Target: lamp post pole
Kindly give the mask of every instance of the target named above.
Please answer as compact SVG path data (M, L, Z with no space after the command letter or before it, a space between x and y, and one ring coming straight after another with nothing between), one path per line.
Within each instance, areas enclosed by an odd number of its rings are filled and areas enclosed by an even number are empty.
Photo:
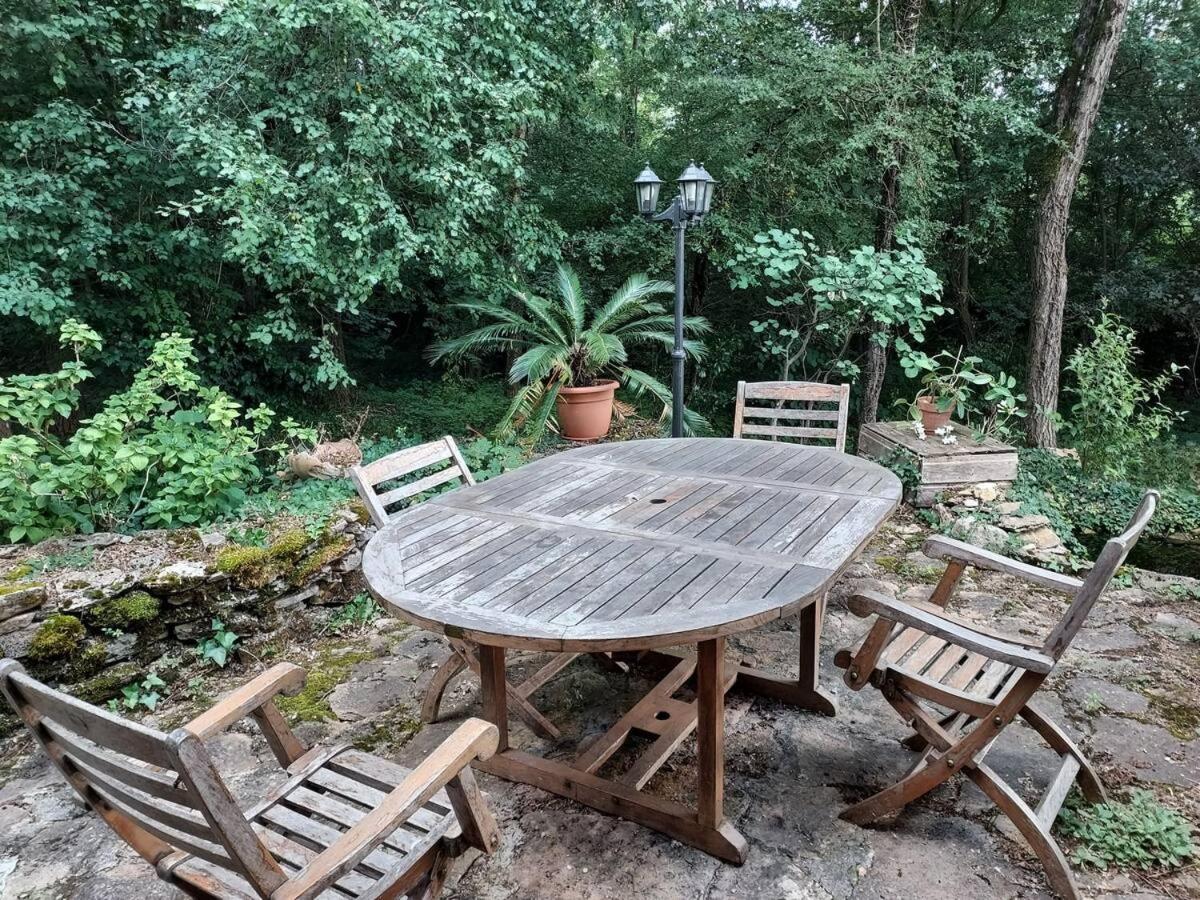
M697 167L693 161L684 171L678 180L680 192L665 211L656 214L658 196L662 183L648 165L635 181L639 213L653 221L668 221L673 228L675 240L675 275L674 336L672 353L672 404L671 437L682 437L684 430L684 369L686 354L684 340L684 319L685 234L689 223L699 223L710 209L715 182L702 166Z
M677 215L677 220L673 226L675 239L675 287L674 310L674 343L672 351L672 412L671 433L672 437L681 437L683 433L684 405L684 377L685 355L683 342L684 308L685 236L687 225L686 218ZM677 200L672 204L672 210L679 205Z

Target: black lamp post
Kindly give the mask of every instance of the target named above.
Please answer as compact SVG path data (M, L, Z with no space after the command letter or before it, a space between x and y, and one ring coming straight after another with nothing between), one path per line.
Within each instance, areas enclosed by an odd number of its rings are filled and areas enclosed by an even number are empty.
M710 210L715 182L702 165L697 166L693 160L678 178L680 191L666 210L656 214L659 193L663 183L651 169L649 163L634 181L638 210L641 215L654 221L670 221L675 233L675 277L674 344L672 352L672 437L682 437L684 406L684 363L685 355L683 347L684 291L684 245L685 231L689 224L699 224Z

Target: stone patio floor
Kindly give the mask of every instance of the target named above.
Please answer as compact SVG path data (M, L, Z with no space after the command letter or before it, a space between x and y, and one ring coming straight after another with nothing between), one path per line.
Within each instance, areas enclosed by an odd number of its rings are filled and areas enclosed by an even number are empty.
M898 776L909 763L901 723L875 691L847 691L830 662L834 651L859 639L869 624L848 614L843 601L855 587L867 586L907 598L925 598L940 570L919 552L923 528L901 513L878 537L832 593L823 640L823 679L841 706L836 719L795 712L779 703L730 693L726 721L726 812L749 840L750 856L744 867L729 866L651 831L528 787L480 776L503 830L504 846L494 857L473 857L459 863L444 896L502 900L733 898L1029 898L1050 896L1040 867L974 785L959 778L911 807L887 828L861 829L838 820L839 809ZM1055 674L1040 703L1089 750L1110 790L1144 785L1195 823L1200 819L1200 687L1200 611L1193 582L1138 572L1130 584L1110 589ZM420 728L415 716L422 690L444 651L440 639L388 619L360 634L329 637L299 623L289 637L251 648L266 662L289 659L341 683L313 698L307 716L329 716L297 727L306 743L338 737L404 762L419 759L479 705L470 678L460 678L447 694L442 723ZM94 816L87 813L26 738L17 735L0 746L0 898L152 898L176 896ZM583 657L540 693L540 704L573 740L599 734L648 679L607 674ZM1065 601L992 574L969 573L952 607L961 615L1025 634L1045 634ZM1084 895L1109 898L1200 898L1200 870L1194 865L1167 876L1077 871ZM252 798L278 776L264 744L248 723L211 741L218 764L243 798ZM1032 800L1053 773L1056 759L1024 726L1010 728L987 761ZM795 624L784 620L729 640L729 657L782 672L794 664ZM660 795L688 799L694 768L694 743L688 742L647 788ZM146 721L172 728L205 704L178 697ZM210 678L206 690L214 697L259 671L252 663ZM514 743L542 752L548 749L514 719Z

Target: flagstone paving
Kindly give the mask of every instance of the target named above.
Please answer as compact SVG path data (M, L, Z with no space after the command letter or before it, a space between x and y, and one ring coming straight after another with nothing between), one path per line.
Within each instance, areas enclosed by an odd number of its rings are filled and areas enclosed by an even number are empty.
M908 763L900 723L875 692L852 693L843 687L830 663L833 651L860 638L867 625L847 613L843 600L855 587L867 586L908 598L928 596L932 562L919 553L922 529L902 514L879 536L833 594L823 641L825 683L837 693L841 713L834 720L796 712L775 702L730 694L727 715L727 811L752 848L745 866L731 867L649 830L523 786L481 776L504 832L504 846L495 856L470 858L454 872L446 897L509 900L736 898L1037 898L1050 896L1039 866L979 791L964 779L945 786L883 828L860 829L836 818L843 806L893 779ZM1110 787L1144 786L1196 823L1200 817L1200 687L1200 604L1161 576L1146 575L1108 594L1053 678L1041 705L1084 743ZM176 896L95 817L87 814L41 756L20 735L0 745L0 898L152 898ZM402 761L417 760L478 706L474 686L464 677L447 693L444 722L421 728L415 716L422 689L443 652L439 638L386 620L362 634L325 637L297 622L290 641L269 645L274 656L320 670L348 647L358 662L337 668L341 683L302 709L310 719L296 728L304 740L347 739ZM622 703L649 683L642 675L614 676L581 659L542 692L539 705L571 736L599 734ZM1017 586L999 575L969 575L955 608L959 614L1023 633L1044 633L1061 610L1063 599ZM263 743L248 724L211 742L219 764L244 798L253 798L278 777ZM1169 876L1079 872L1085 895L1112 899L1200 897L1200 874L1195 866ZM1052 772L1057 758L1022 727L1009 729L988 761L1032 799ZM729 653L766 669L791 665L796 639L795 624L784 620L729 641ZM686 744L648 787L657 794L687 799L694 749ZM196 704L174 700L149 720L171 727L194 712ZM209 679L213 696L250 676L247 667ZM514 720L517 744L552 752Z

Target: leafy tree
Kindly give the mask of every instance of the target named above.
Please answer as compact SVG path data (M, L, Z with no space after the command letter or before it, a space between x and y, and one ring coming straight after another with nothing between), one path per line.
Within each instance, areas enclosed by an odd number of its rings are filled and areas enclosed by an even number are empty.
M873 340L894 341L905 347L908 340L922 342L927 327L944 309L925 300L938 298L942 286L919 249L907 248L880 253L870 246L860 247L845 258L820 252L809 232L773 230L757 235L730 263L736 288L766 287L765 303L772 316L749 321L756 335L761 335L763 353L777 360L779 379L821 380L832 377L856 380L861 370L854 339L870 332Z

